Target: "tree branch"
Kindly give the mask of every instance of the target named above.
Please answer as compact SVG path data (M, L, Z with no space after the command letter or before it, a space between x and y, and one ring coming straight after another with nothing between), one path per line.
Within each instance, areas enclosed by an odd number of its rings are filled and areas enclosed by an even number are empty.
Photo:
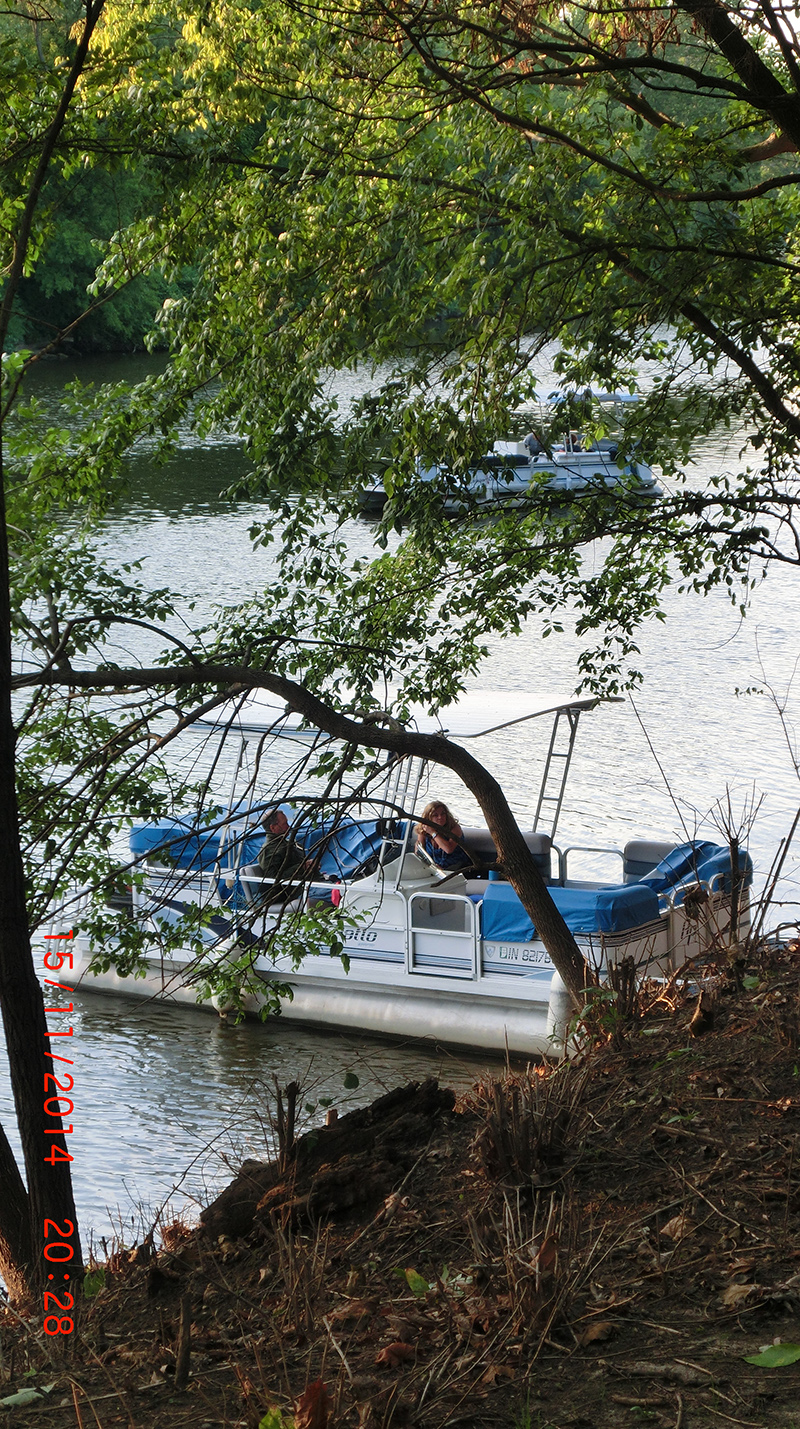
M716 0L675 0L677 7L700 24L743 83L747 92L747 102L771 116L778 128L796 145L800 144L800 99L786 91L778 78L761 57L739 28L734 23L728 10Z

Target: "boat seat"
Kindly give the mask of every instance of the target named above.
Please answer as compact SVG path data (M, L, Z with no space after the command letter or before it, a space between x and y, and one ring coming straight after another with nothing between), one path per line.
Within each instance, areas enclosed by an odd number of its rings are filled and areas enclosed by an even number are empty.
M664 842L638 839L629 841L623 848L623 880L625 884L638 882L644 875L649 873L678 846L675 842Z
M590 889L554 888L551 896L571 932L584 934L615 933L656 924L660 917L658 895L645 885L623 886ZM514 889L508 884L492 882L488 884L482 907L482 936L485 941L530 943L536 936L534 925Z
M488 866L497 861L497 850L488 829L471 826L462 826L462 841L465 848L477 866L486 868L488 875ZM524 832L523 837L545 882L549 884L553 881L551 874L551 837L547 834L536 832ZM479 879L471 878L468 882L467 890L468 894L479 891L485 886L486 878Z
M465 880L465 895L475 903L479 903L483 898L488 885L488 880L484 878L473 877Z
M292 897L291 890L287 888L286 892L279 898L269 898L269 892L270 884L266 883L260 865L256 863L247 865L240 869L239 876L241 887L249 904L262 904L267 903L276 910L281 906L287 911L294 911L300 908L303 900L299 896Z

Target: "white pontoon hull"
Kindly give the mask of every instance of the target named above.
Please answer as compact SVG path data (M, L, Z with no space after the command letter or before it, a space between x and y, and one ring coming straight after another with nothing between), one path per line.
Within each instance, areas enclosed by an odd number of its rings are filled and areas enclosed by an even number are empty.
M463 485L439 466L419 466L417 475L421 481L442 483L446 488L442 497L442 510L449 515L457 515L473 505L488 509L521 508L537 494L566 503L578 498L625 491L633 500L651 500L663 495L651 468L643 463L621 463L605 452L564 451L522 459L515 454L509 457L510 466L504 467L500 459L495 466L477 464L469 469ZM376 477L359 495L359 506L365 514L379 514L388 500L382 481ZM510 443L497 444L511 447Z
M258 980L290 984L294 996L282 1004L282 1015L291 1021L324 1029L434 1042L458 1048L537 1057L563 1048L571 1011L570 1000L543 944L537 939L524 943L481 939L474 903L464 895L438 892L435 880L422 889L418 880L381 898L380 889L356 885L342 906L372 919L345 933L349 972L338 958L309 953L298 970L286 959L257 958L253 969ZM623 933L575 937L591 964L604 968L632 956L640 973L665 979L689 958L706 956L730 915L730 900L724 893L711 894L700 921L688 919L682 906L668 910L658 919ZM78 932L73 943L75 968L59 972L59 981L85 991L111 992L226 1012L214 1002L198 1003L194 960L189 951L166 960L150 960L145 978L122 978L114 971L91 974L89 946ZM425 904L446 911L465 931L445 933L421 926L435 915L425 914ZM255 991L244 997L245 1012L257 1015L269 1000ZM267 931L271 920L263 918L253 932ZM223 946L213 956L227 956Z

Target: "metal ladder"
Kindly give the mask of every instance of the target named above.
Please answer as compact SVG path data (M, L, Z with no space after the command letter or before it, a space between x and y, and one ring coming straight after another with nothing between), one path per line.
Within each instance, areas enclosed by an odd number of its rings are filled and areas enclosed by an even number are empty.
M552 840L555 836L556 828L560 814L581 711L577 708L556 711L532 831L548 832ZM551 813L552 819L549 829L544 827Z
M392 761L387 772L386 799L391 818L397 819L397 808L407 810L412 816L417 801L426 761L416 756L401 756ZM405 819L405 828L400 847L400 856L395 862L394 888L398 887L401 878L404 859L410 845L413 832L413 816ZM384 838L380 853L379 865L383 866L390 848L397 841Z

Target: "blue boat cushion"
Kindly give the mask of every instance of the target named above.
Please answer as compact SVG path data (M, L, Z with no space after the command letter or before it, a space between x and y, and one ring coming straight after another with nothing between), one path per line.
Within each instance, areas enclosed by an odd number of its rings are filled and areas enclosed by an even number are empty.
M182 869L212 870L218 856L221 830L220 824L216 822L205 828L199 828L196 822L188 820L164 820L156 822L133 826L129 836L130 852L137 861L148 859ZM264 841L262 835L253 841L253 860Z
M134 826L129 837L130 850L137 862L148 859L185 870L212 871L219 858L220 841L226 833L224 810L214 810L214 820L202 828L193 820L166 820ZM295 832L296 841L312 856L321 852L319 871L324 877L351 877L369 857L381 848L383 825L374 820L349 820L338 827L333 819L316 826L300 823ZM236 864L240 867L255 863L265 840L263 829L251 827L243 837L240 833L235 840L225 838L223 861L226 868ZM282 805L291 823L298 818L289 805ZM398 825L398 836L402 838L404 825Z
M361 865L380 849L383 836L377 821L349 821L336 828L334 819L320 825L301 827L296 834L297 840L313 857L322 850L319 868L322 875L345 878L352 876ZM402 825L398 836L402 839Z
M709 841L693 840L677 846L650 871L639 878L639 882L648 886L658 893L663 893L674 887L684 879L694 875L704 860L722 851L727 856L727 850L721 850L719 846Z
M614 933L637 927L655 920L659 917L658 897L654 891L639 884L595 889L578 889L551 887L548 891L572 933ZM531 942L536 935L533 924L512 886L506 883L488 883L482 906L482 935L484 940L511 942Z

